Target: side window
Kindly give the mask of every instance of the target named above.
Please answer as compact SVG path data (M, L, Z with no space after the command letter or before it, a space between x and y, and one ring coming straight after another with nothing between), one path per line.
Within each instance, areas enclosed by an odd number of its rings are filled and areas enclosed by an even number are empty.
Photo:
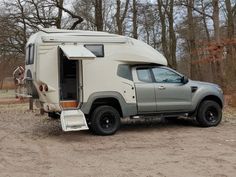
M129 65L124 64L120 64L118 67L117 74L119 76L126 79L131 80L132 80L132 78L131 69Z
M29 62L30 64L34 64L34 45L32 44L30 48Z
M154 68L152 69L154 76L154 77L156 81L156 82L161 83L181 83L181 81L182 77L174 72L170 70L163 68Z
M91 51L96 57L104 57L104 45L100 44L88 44L84 45L84 47Z
M34 64L34 46L35 45L31 44L27 46L26 51L26 65Z
M29 51L30 49L28 45L26 48L26 55L25 58L26 56L25 60L27 66L29 63Z
M149 68L137 68L137 75L139 80L145 82L152 82L152 80L151 73Z

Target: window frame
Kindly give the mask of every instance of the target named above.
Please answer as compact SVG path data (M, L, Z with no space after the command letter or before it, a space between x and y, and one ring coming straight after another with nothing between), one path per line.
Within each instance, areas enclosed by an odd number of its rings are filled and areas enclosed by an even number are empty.
M84 44L84 47L94 54L97 58L101 58L105 57L104 44ZM102 55L97 56L95 53L88 48L86 47L88 46L99 46L100 47L101 45L102 49Z

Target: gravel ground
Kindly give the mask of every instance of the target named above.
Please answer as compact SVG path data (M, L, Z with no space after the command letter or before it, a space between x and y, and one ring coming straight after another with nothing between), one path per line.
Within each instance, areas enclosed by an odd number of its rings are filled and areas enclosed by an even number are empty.
M52 120L44 116L39 115L39 110L31 111L27 110L27 104L11 104L7 105L0 105L0 177L39 177L43 176L52 177L60 177L75 176L88 177L93 176L100 177L127 177L145 176L148 177L156 176L165 177L181 177L185 176L190 177L236 177L236 109L227 107L224 112L224 117L222 122L218 127L206 128L198 128L192 121L186 120L182 120L169 122L157 121L124 121L120 131L113 136L108 136L104 137L92 135L88 131L72 132L62 132L59 120Z

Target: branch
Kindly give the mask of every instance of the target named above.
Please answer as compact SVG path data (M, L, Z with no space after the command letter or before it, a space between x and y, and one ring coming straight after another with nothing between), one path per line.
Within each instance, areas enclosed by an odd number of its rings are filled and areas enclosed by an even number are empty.
M200 14L208 17L212 19L214 18L212 16L201 11L194 7L184 3L180 2L181 3L176 3L176 5L181 5L179 6L183 5L182 6L193 8L192 9Z
M77 25L81 23L80 19L79 21L78 19L77 22L76 20L70 28L68 29L73 30L74 30Z
M122 24L126 16L128 10L129 0L126 0L125 8L121 19L122 22Z
M60 5L58 1L56 0L56 5L55 3L56 7L57 7L67 13L73 18L77 18L78 20L77 19L77 24L81 23L81 21L82 23L84 19L78 15L77 15L73 13L69 10Z

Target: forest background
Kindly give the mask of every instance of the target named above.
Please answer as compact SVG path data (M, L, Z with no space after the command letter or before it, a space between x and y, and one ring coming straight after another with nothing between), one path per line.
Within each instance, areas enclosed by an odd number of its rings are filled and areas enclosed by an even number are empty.
M0 81L7 77L11 76L14 69L19 65L24 65L25 47L27 41L30 35L42 28L76 29L83 30L104 31L132 37L143 41L162 53L167 59L170 67L174 68L192 79L207 81L219 84L227 93L236 91L236 40L235 36L236 32L235 28L236 22L236 4L235 0L134 0L10 0L0 0Z

